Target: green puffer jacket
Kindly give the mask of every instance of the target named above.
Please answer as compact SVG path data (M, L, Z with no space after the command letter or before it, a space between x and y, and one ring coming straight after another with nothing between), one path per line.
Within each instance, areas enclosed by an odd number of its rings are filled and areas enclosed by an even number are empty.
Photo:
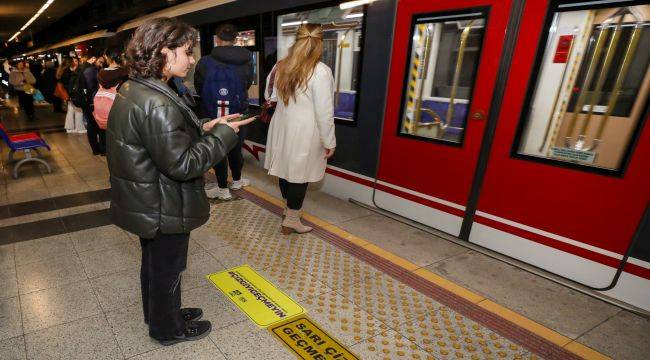
M158 231L167 234L188 233L208 221L210 208L204 189L203 174L225 157L238 141L236 133L227 125L219 124L208 133L202 131L202 122L166 84L157 79L132 79L122 85L112 106L109 116L107 134L107 159L110 172L111 192L111 212L114 224L143 238L153 238Z

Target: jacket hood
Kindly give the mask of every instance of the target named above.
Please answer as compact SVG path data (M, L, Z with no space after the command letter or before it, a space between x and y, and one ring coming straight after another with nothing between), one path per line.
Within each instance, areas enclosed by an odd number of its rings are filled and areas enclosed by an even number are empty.
M217 61L225 64L234 65L240 65L245 64L250 61L252 56L250 51L244 47L236 46L217 46L212 50L211 55Z

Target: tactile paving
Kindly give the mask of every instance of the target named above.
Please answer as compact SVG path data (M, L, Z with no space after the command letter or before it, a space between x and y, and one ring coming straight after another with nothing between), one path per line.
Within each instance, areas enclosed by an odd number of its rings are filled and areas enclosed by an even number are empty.
M384 274L378 276L369 278L344 288L339 288L337 291L374 316L383 322L391 326L396 326L418 315L434 311L443 305L395 279Z

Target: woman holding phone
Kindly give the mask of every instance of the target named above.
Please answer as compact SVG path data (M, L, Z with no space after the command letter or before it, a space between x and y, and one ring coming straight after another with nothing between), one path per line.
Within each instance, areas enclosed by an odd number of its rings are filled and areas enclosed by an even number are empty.
M295 43L290 48L287 56L277 64L275 69L267 80L267 84L271 83L271 75L275 76L273 89L267 89L265 97L277 103L270 125L267 139L265 165L271 175L279 177L279 186L283 197L286 201L285 217L282 223L282 230L284 234L309 232L313 229L301 223L301 209L309 182L317 182L323 179L328 159L334 155L336 144L334 121L334 82L331 69L320 61L323 50L323 30L321 25L313 24L303 24L297 30Z
M139 236L142 249L141 284L144 320L149 326L149 335L164 345L171 345L182 341L197 340L207 336L211 329L210 321L199 321L203 311L198 308L181 308L181 273L186 268L189 232L208 221L210 208L204 189L203 175L226 155L237 144L239 127L254 120L228 121L241 115L236 114L216 119L200 120L166 83L174 76L184 77L195 62L191 52L197 40L197 31L186 24L172 18L156 18L146 22L136 30L126 50L127 67L130 77L119 89L109 115L107 134L107 158L110 172L111 190L111 214L115 224L125 230Z

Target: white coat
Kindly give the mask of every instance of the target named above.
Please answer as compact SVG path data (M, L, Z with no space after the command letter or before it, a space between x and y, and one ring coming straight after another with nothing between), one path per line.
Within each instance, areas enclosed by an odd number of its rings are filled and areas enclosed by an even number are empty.
M335 148L336 144L334 120L334 80L330 68L326 65L319 62L315 68L305 88L296 90L295 100L291 98L287 106L276 96L278 90L274 87L272 94L265 93L266 98L277 101L277 105L269 127L266 146L265 167L270 175L282 178L292 183L318 182L324 177L327 161L325 157L325 150Z

